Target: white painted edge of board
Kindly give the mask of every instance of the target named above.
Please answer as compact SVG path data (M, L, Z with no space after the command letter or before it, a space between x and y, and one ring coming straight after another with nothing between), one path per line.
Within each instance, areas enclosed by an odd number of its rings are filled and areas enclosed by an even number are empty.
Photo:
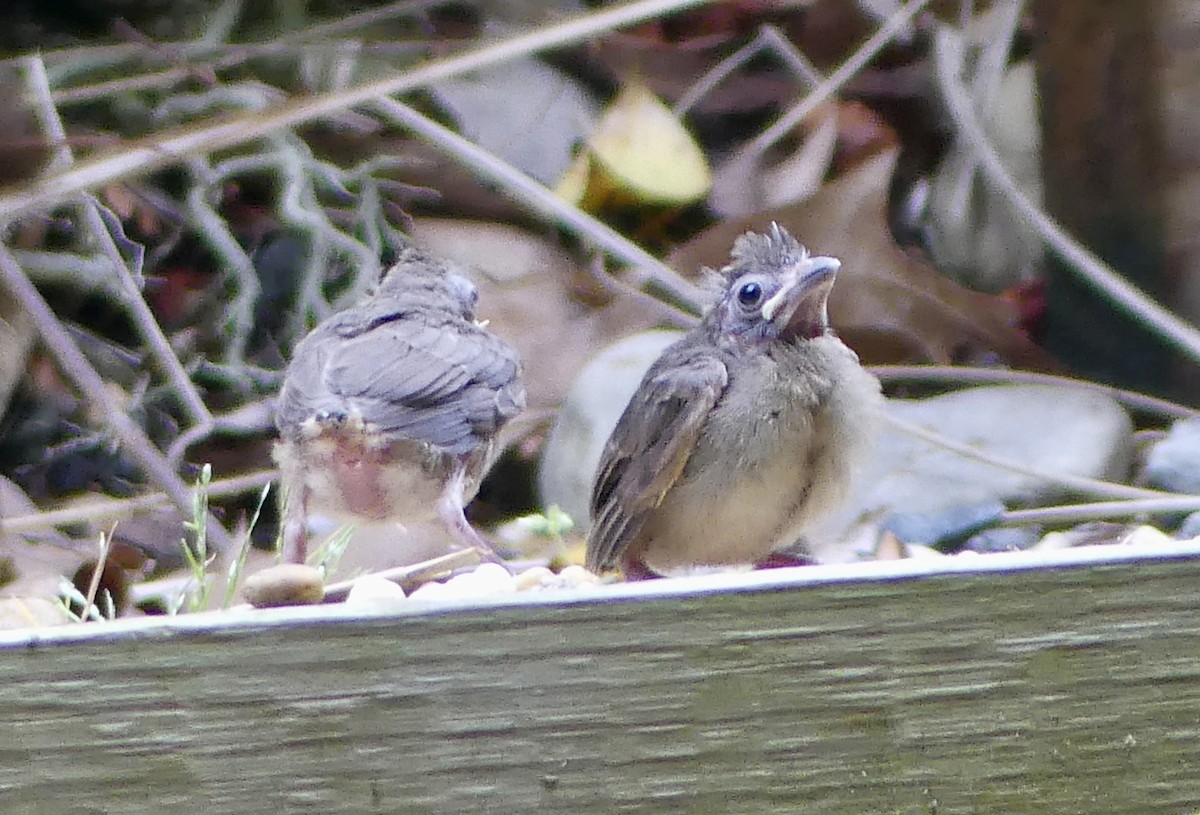
M309 626L322 623L348 623L386 618L396 619L500 610L550 608L619 602L652 602L710 595L801 590L837 584L898 581L942 577L971 577L1027 571L1114 567L1200 559L1200 538L1192 541L1129 545L1095 545L1045 552L1014 552L793 567L744 572L712 574L537 592L506 593L449 601L408 600L374 610L335 604L267 609L239 609L155 617L134 618L96 624L20 629L0 632L0 649L130 639L144 641L180 635L224 635L278 626Z

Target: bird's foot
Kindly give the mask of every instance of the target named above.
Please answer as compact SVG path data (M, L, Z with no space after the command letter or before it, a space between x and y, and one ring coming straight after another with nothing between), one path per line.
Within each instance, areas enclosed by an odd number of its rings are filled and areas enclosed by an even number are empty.
M471 526L465 515L460 493L449 488L439 501L438 508L438 517L454 542L459 548L468 549L473 548L479 551L483 561L499 564L513 574L513 569L498 555L490 543Z
M755 565L756 570L816 565L816 561L802 555L782 552L773 552L766 558Z

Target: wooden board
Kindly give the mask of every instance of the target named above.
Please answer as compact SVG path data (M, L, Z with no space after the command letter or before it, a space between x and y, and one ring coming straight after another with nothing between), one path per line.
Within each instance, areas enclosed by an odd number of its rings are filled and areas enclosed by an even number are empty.
M1048 556L1008 555L824 567L664 581L434 608L413 603L402 611L363 616L332 607L208 615L5 633L0 638L0 813L11 813L573 813L1124 813L1186 815L1200 810L1200 546L1074 549Z

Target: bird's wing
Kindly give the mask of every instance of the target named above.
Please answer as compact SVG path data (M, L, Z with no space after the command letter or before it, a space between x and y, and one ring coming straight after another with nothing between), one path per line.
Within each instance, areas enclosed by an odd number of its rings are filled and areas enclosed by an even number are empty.
M725 363L709 349L679 344L670 348L648 372L606 444L592 493L592 523L587 542L587 563L594 571L615 565L642 528L650 512L657 508L683 471L708 415L728 385L728 373Z
M301 412L322 404L326 413L347 415L355 411L366 423L385 435L428 442L453 453L468 453L525 406L518 356L507 344L485 330L464 321L408 313L374 321L355 332L332 330L307 338L289 373L290 392L304 392L307 400ZM284 410L284 393L280 396L280 411Z

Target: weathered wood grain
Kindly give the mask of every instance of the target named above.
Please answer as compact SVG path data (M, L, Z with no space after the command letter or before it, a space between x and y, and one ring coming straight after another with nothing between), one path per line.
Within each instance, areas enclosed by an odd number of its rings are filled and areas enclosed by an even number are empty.
M632 812L637 813L1192 813L1200 800L1200 546L1178 548L1074 550L1042 560L1024 555L802 569L605 588L582 593L365 617L329 607L8 633L0 641L0 813L396 813Z

